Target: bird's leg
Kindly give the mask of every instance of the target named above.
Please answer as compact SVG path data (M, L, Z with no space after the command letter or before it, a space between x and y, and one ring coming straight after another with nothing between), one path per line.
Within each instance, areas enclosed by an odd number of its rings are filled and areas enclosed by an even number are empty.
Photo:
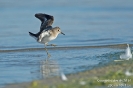
M46 45L45 48L44 48L47 54L48 58L52 57L51 56L48 52L47 47L46 49Z
M46 46L54 46L54 47L58 45L53 44L50 44Z

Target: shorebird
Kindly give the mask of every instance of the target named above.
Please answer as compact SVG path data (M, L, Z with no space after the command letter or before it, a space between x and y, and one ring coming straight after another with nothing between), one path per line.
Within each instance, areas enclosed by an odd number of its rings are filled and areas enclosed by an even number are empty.
M126 47L125 53L120 55L120 59L123 59L128 60L132 58L132 55L131 50L129 46L129 44L127 44L127 49Z
M47 45L48 47L48 42L57 38L58 34L61 34L66 35L62 32L61 31L59 27L52 27L53 21L54 21L54 17L50 15L42 13L38 13L34 15L36 16L35 17L39 19L41 22L40 31L37 33L36 34L29 32L29 35L36 39L36 41L42 44L44 44L46 52L49 58L50 56L50 55L47 50L46 47ZM53 44L51 44L51 46L56 46Z

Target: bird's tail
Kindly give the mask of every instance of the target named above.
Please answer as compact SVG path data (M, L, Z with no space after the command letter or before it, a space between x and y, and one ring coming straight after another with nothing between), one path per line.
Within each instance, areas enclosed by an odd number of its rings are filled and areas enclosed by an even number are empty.
M36 34L29 32L29 35L34 38L37 39L37 34Z

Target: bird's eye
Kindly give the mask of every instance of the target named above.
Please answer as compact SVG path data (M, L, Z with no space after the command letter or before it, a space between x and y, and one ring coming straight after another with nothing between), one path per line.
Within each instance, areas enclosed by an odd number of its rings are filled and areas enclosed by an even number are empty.
M58 31L60 31L59 29Z

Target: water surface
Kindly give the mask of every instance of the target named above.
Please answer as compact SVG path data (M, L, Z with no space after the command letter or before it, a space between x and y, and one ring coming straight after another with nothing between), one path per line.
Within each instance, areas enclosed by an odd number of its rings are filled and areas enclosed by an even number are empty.
M127 43L132 44L133 42L133 12L132 0L114 0L108 1L104 0L98 1L100 0L83 0L75 1L77 0L69 1L71 0L64 1L60 0L56 1L43 0L25 1L9 0L0 1L0 20L1 18L0 27L1 31L0 36L0 71L1 69L0 76L0 85L4 85L10 83L22 82L31 81L35 79L42 79L42 75L40 65L41 67L41 61L44 61L46 58L46 53L43 49L44 45L38 43L31 37L27 34L30 31L35 33L39 31L40 21L34 17L34 13L41 13L39 12L50 14L54 16L55 20L52 27L59 26L66 35L59 35L56 40L49 42L58 45L57 48L50 48L48 49L52 57L49 59L59 64L58 65L60 70L66 74L75 73L86 70L89 70L94 68L108 63L114 60L114 59L118 59L120 54L124 51L124 49L116 48L109 48L105 47L99 48L82 48L85 46L93 46L95 47L100 46L120 44L125 44ZM66 48L70 46L72 48ZM75 47L81 47L79 48L73 48ZM64 47L60 49L59 47Z

